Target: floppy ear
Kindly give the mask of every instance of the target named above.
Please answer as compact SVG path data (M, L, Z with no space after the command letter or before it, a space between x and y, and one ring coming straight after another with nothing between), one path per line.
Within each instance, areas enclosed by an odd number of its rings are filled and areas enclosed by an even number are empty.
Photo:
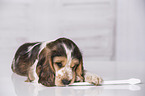
M76 77L77 80L75 81L79 81L84 82L84 71L83 64L83 60L81 60L79 65L77 66L76 73L77 79Z
M36 70L39 77L39 78L38 82L42 84L42 85L49 86L54 86L55 84L55 73L52 65L51 56L48 54L51 54L47 52L49 51L45 49L44 48L40 54L39 59L37 66L37 70Z

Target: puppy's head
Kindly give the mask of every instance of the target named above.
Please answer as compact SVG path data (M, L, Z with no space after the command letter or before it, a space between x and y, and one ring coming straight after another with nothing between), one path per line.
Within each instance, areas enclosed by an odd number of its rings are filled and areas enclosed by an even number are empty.
M47 44L45 49L41 52L40 57L41 58L46 56L46 58L44 62L47 62L45 66L48 66L49 68L50 69L45 71L50 71L51 71L50 73L47 72L47 73L51 79L49 82L51 81L52 84L58 86L62 86L71 84L76 81L75 80L79 81L83 81L84 80L83 71L83 64L82 55L79 49L76 44L72 41L68 39L64 38L59 38L61 39L57 39L57 40ZM53 74L52 77L50 74ZM48 77L47 80L49 80Z

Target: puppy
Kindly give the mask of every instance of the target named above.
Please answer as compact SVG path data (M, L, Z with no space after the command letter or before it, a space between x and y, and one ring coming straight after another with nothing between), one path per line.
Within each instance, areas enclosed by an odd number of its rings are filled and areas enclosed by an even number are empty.
M93 84L96 85L100 84L102 81L102 79L98 76L95 74L90 73L86 71L84 71L83 62L83 58L81 53L79 49L75 43L71 40L66 38L60 38L54 41L44 42L26 43L19 47L16 53L12 63L12 71L16 73L23 76L27 76L29 78L25 81L29 82L33 82L40 83L43 85L48 86L61 86L70 85L75 82L88 82Z

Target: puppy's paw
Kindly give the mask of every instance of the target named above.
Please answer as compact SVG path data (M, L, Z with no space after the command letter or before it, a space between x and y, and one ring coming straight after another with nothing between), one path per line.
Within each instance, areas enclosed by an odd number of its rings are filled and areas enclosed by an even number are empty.
M100 77L96 75L93 75L92 78L91 82L89 82L95 85L98 85L102 83L103 81L104 80Z
M89 75L88 73L85 77L85 81L91 83L95 85L98 85L102 83L103 81L103 79L99 76L98 75L89 73Z

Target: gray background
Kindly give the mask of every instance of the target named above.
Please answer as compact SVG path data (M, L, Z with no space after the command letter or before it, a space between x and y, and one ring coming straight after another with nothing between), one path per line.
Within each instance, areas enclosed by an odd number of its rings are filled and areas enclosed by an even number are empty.
M45 41L54 40L60 37L66 37L71 39L78 45L82 52L84 57L84 63L85 69L98 74L105 80L118 79L125 79L133 77L140 78L144 83L145 77L145 26L145 0L0 0L0 60L1 64L0 71L0 96L17 96L19 91L22 95L24 91L17 90L16 86L17 86L16 82L21 82L26 81L24 77L13 76L10 66L15 53L18 47L22 44L26 42ZM106 94L112 96L122 96L122 91L119 90L117 94L115 90L112 90L107 93L103 93L103 96ZM126 94L134 96L143 96L144 92L141 90L137 93L132 93L127 91ZM56 91L65 91L62 89L52 89L47 92ZM18 89L22 89L25 84L17 83L20 85ZM144 88L144 84L140 86L142 90ZM86 94L91 92L83 90ZM19 78L20 81L16 80L12 78ZM29 85L23 88L28 89ZM78 92L73 90L73 93ZM62 92L63 96L66 94ZM78 95L85 96L80 94ZM31 88L32 90L34 86ZM9 92L6 91L9 90Z

